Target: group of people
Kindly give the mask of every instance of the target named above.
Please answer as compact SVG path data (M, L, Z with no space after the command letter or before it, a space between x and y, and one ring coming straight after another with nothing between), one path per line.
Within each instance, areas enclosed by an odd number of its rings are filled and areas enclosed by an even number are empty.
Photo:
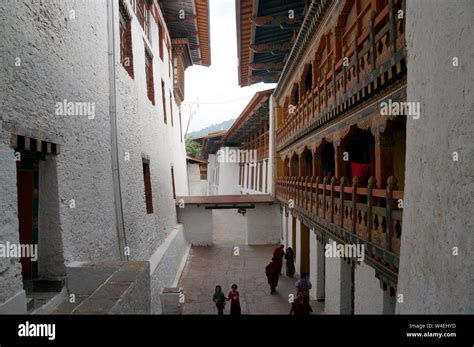
M230 309L230 315L241 315L240 296L239 292L237 290L238 286L235 284L233 284L230 291L228 293L227 298L222 291L222 287L220 285L216 285L215 292L213 295L213 300L216 305L218 311L218 315L223 315L224 310L226 301L230 301L231 306Z
M286 275L292 278L295 272L294 257L294 253L291 247L287 248L286 253L284 250L284 245L281 245L274 250L272 260L265 268L265 272L268 279L268 284L270 285L271 293L269 294L275 294L276 290L283 265L283 259L286 259Z
M295 273L294 256L294 252L290 246L284 251L283 244L274 250L271 262L266 266L265 271L271 291L270 294L273 295L276 291L283 264L283 259L286 259L286 276L293 277ZM292 303L290 315L308 315L313 311L310 305L309 291L312 287L311 283L307 278L307 274L302 274L300 279L296 282L295 286L297 293ZM240 295L237 290L238 286L234 283L226 296L222 291L222 287L218 284L213 295L213 301L215 304L219 315L223 315L225 307L227 301L230 301L230 315L241 315Z
M284 250L284 245L281 245L275 249L273 253L272 261L266 266L265 271L271 291L270 294L273 295L276 291L283 264L283 259L286 259L286 275L291 278L295 275L294 253L291 247L287 248L286 253ZM309 292L312 287L311 283L307 278L307 274L302 274L300 280L297 281L295 285L297 292L296 296L292 303L290 314L299 315L305 315L309 314L313 311L310 305Z

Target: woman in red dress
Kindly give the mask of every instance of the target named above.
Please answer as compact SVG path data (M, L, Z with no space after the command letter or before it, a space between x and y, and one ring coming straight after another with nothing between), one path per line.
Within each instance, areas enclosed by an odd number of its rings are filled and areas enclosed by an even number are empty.
M231 291L229 291L228 296L226 300L231 302L230 315L241 315L240 296L239 292L237 291L237 287L238 288L236 284L231 285Z

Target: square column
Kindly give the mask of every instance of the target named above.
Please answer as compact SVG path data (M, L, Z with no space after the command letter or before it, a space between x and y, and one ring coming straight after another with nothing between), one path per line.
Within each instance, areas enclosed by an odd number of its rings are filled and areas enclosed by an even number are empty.
M319 301L324 300L325 296L325 265L324 244L318 241L315 234L313 228L310 231L310 270L311 268L310 276L310 280L312 284L312 288L310 292L311 297Z
M355 267L355 284L354 282L355 289L354 300L355 298L354 308L355 314L382 314L383 312L384 291L380 287L380 281L375 276L375 269L374 269L364 262L362 262Z
M301 272L301 256L300 258L301 252L301 223L300 219L296 218L296 238L295 242L294 242L296 246L295 253L295 267L296 273L300 274Z
M335 257L326 257L325 272L326 276L325 295L325 314L351 314L352 306L352 266L346 262L343 258ZM329 238L328 242L330 243L335 242Z
M288 229L287 214L286 216L287 211L286 207L284 207L282 208L281 219L282 231L283 237L281 241L282 244L286 246L285 247L286 249L288 246Z

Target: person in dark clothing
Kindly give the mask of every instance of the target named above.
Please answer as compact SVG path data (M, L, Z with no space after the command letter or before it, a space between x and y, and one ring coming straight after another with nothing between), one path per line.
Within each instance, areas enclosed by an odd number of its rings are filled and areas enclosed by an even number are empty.
M231 285L231 291L229 291L228 296L226 300L231 302L230 315L241 315L240 297L240 293L237 291L237 287L238 288L236 284Z
M300 280L296 282L295 286L298 292L302 294L304 299L304 302L308 307L309 312L312 312L312 309L310 305L310 290L312 287L312 285L308 278L307 274L303 273L301 276Z
M280 274L278 265L272 260L272 262L267 265L265 269L265 272L268 280L268 284L270 285L271 290L271 294L275 293L276 292L276 288L278 284L279 278L279 274Z
M278 271L278 275L279 273L280 275L283 264L283 258L285 255L284 249L284 245L280 245L279 247L274 250L273 255L273 261L277 267Z
M290 315L300 316L303 315L308 315L310 314L309 305L307 305L304 298L304 294L302 292L298 292L296 298L292 304L291 310L290 311Z
M293 276L295 273L294 257L294 253L291 247L288 247L285 254L286 264L286 275L289 277L293 277Z
M215 303L218 311L218 315L223 315L223 313L225 306L226 299L224 293L222 293L222 289L220 285L217 285L215 289L215 293L213 295L213 300Z

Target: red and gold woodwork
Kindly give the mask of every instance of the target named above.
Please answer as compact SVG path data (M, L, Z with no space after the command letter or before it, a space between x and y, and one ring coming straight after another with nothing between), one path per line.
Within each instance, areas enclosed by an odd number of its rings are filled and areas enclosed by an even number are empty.
M344 242L360 242L365 244L370 258L389 273L397 274L402 226L406 123L406 116L381 116L380 104L389 100L402 102L406 100L406 54L404 30L405 0L348 0L340 2L326 0L307 28L308 41L286 69L274 94L277 107L275 135L277 158L282 167L277 170L276 197L284 204L292 204L296 213Z

